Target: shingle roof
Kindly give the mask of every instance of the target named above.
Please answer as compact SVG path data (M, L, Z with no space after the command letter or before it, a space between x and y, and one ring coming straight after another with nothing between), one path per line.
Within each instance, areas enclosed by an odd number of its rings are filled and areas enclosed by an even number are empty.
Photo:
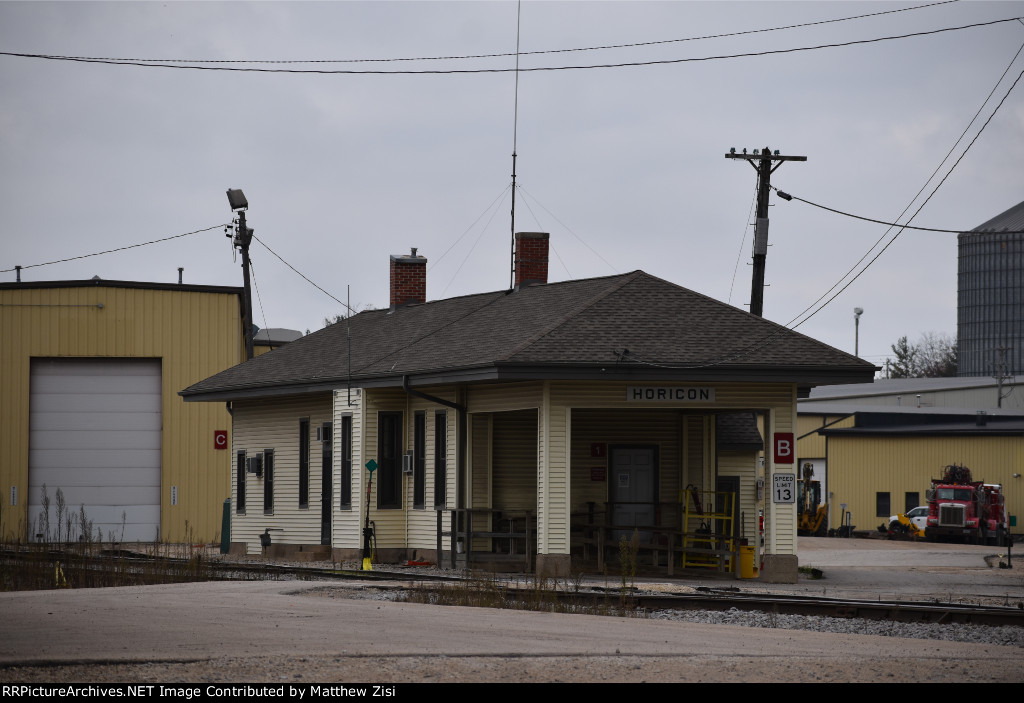
M547 284L428 302L396 309L363 312L191 386L180 393L190 400L216 399L253 391L305 391L342 384L349 378L361 385L395 385L407 374L418 383L519 378L751 379L817 383L870 381L876 368L871 364L761 318L640 271L615 276ZM351 367L348 352L349 334L351 338Z

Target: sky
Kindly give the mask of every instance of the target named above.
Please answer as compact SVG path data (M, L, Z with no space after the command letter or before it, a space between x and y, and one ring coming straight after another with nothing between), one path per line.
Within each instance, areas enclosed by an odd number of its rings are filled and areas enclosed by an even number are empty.
M1011 87L1024 69L1024 2L562 2L0 2L0 275L0 281L14 281L17 264L25 281L101 278L175 283L181 266L185 283L241 286L242 266L221 226L233 219L224 191L240 187L248 198L257 326L317 330L350 299L354 310L388 306L388 256L417 250L428 259L427 298L438 299L509 287L512 153L517 152L515 230L551 232L550 282L641 270L746 310L750 299L755 171L746 161L723 158L727 151L767 147L808 161L783 163L770 178L773 186L812 203L874 220L903 222L934 192L912 222L918 227L970 230L1024 200L1024 86ZM850 353L854 352L854 307L864 308L859 327L860 356L881 365L898 337L956 333L956 234L906 230L836 298L796 329ZM764 317L790 327L844 285L898 230L771 195ZM119 65L16 56L11 54L139 59L162 66ZM115 253L40 266L36 265L207 229L203 232ZM169 66L263 69L259 71L196 70ZM334 297L304 281L281 258Z

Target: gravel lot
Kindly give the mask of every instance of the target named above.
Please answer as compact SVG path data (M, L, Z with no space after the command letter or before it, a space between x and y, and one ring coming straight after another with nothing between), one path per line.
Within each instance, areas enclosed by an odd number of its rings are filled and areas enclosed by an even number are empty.
M724 612L653 613L649 619L567 615L353 600L352 596L381 598L380 589L296 582L206 584L25 594L0 594L0 612L5 613L5 637L0 640L0 681L5 683L80 682L338 683L489 682L1024 682L1021 629L959 625L929 626L847 619ZM991 569L978 549L837 539L808 543L801 539L801 561L824 569L825 579L785 585L729 581L747 591L830 595L840 597L1015 603L1024 601L1024 568ZM636 585L658 591L686 591L714 580L645 578Z

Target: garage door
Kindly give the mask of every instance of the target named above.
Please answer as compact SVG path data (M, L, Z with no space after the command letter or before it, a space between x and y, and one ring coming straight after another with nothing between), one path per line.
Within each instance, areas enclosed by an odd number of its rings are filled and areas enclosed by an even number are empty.
M87 519L93 523L92 535L101 529L104 540L131 541L152 541L159 538L161 453L161 369L159 359L33 359L31 373L29 483L29 509L30 531L33 536L48 533L51 540L57 538L57 488L62 491L68 514L73 512L72 539L81 534L79 515L83 507ZM66 539L67 517L60 522L61 537ZM43 502L43 485L50 504L47 512Z

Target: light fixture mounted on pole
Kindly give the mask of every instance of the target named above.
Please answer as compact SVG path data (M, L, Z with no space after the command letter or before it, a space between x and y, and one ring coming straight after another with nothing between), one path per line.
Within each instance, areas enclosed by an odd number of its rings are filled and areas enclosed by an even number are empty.
M864 309L860 307L854 307L855 325L855 356L859 356L859 318L864 313Z
M743 149L743 154L737 153L734 147L724 156L728 159L745 159L758 171L758 185L757 206L753 255L753 267L750 312L761 317L763 310L763 294L768 234L768 200L770 189L770 175L785 161L807 161L807 156L794 156L780 155L778 149L774 153L767 146L762 150L754 149L752 154L747 154L747 149ZM772 162L778 162L773 167Z
M246 211L248 207L248 203L241 189L227 189L227 195L232 212L237 213L236 227L233 236L230 232L226 235L233 238L233 245L241 251L242 255L243 281L244 285L243 292L244 315L243 330L246 352L246 360L251 360L254 356L254 351L250 273L249 246L253 236L254 230L247 227L246 220Z

